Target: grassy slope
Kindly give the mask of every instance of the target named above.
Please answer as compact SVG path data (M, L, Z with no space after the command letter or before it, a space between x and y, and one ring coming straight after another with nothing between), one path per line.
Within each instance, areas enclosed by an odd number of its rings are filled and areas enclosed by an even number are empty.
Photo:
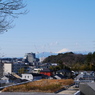
M67 80L63 79L59 80L53 79L41 79L41 80L28 83L21 85L8 87L3 89L2 92L47 92L52 93L57 91L64 87L66 85L70 85L74 83L75 82L71 79L65 79Z

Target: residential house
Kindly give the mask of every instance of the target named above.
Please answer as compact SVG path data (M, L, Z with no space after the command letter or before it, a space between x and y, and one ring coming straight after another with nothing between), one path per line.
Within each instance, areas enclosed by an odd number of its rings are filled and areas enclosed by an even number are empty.
M6 84L10 83L9 82L9 78L5 76L1 78L2 82Z
M89 72L83 71L85 72L81 72L78 76L76 76L74 80L75 82L75 87L79 87L80 82L81 83L85 83L94 82L95 80L95 75L93 71L92 73L92 71L88 73Z
M61 74L66 78L71 78L72 74L72 72L70 70L66 69L61 69L63 70L59 70L55 73L57 74Z
M44 78L46 77L42 74L35 73L32 73L28 74L22 74L22 78L20 79L25 79L29 81L34 81L39 80Z
M33 73L41 73L39 72L44 69L40 68L34 68Z
M61 74L56 74L52 77L55 79L66 79L66 77Z
M89 73L85 71L83 72L81 72L77 77L76 75L75 80L81 80L79 81L88 80L94 80L95 78L94 72L89 72Z
M33 81L39 80L45 78L47 77L42 74L34 73L32 73L33 77Z
M53 76L53 71L49 69L44 69L40 71L40 74L43 74L49 76Z
M9 82L12 83L19 83L23 81L21 79L16 77L13 75L9 73L10 74L5 75L8 79L9 77Z
M31 74L21 74L22 78L20 79L25 79L29 81L32 81L33 79L33 75Z

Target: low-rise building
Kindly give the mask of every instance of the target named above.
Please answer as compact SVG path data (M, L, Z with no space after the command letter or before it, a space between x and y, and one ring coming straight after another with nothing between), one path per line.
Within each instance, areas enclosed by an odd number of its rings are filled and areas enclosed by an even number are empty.
M89 72L83 71L85 72L81 72L78 76L76 76L74 80L75 82L75 87L79 87L79 84L82 83L87 83L94 82L95 80L95 72L91 72L93 71Z
M41 73L39 72L44 69L40 68L34 68L33 73Z
M2 63L4 64L4 68L3 66L4 70L3 74L5 75L9 73L11 74L12 72L12 63Z
M44 69L40 71L40 74L43 74L49 76L53 76L53 71L49 69Z
M35 73L32 73L28 74L22 74L22 78L20 79L25 79L29 81L34 81L39 80L46 77L43 76L45 75Z
M8 73L12 74L12 72L16 73L17 74L24 73L28 72L28 65L24 63L18 62L16 63L2 63L3 65L3 71L4 69L3 75L7 75Z
M33 80L33 75L31 74L22 74L21 73L22 77L21 79L25 79L31 81Z
M5 76L1 78L1 82L2 80L1 84L3 81L3 83L8 84L9 82L9 78Z
M61 69L63 70L59 70L55 73L57 74L61 74L66 78L71 78L72 74L72 72L70 70L66 69Z

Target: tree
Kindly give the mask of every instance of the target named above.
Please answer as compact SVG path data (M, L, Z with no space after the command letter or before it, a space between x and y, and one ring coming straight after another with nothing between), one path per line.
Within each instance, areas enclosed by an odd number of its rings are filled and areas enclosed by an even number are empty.
M95 52L93 52L92 57L92 63L95 64Z
M87 54L86 59L86 63L89 64L92 62L92 53L91 52Z
M15 18L16 18L21 14L27 13L26 12L26 10L23 11L23 13L21 9L25 8L26 5L23 3L23 0L0 0L0 33L7 31L8 31L8 29L12 28L12 25L11 25L14 19Z
M24 68L20 68L18 71L19 74L21 74L25 73L25 69Z

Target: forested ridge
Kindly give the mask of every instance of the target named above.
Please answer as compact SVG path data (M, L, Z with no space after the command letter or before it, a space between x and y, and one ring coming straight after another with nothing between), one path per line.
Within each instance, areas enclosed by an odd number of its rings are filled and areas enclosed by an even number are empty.
M73 70L95 70L95 52L91 53L90 51L89 53L84 55L85 54L76 54L72 52L68 52L63 54L61 53L57 55L52 55L46 58L43 62L44 63L58 63L62 65L64 65L68 67Z

